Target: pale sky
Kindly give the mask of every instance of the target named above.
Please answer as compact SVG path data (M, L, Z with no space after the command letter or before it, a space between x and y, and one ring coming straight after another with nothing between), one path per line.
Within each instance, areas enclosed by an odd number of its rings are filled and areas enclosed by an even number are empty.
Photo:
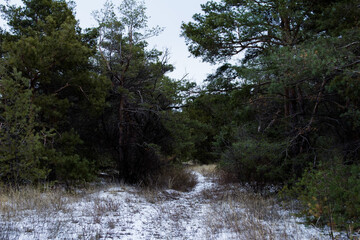
M207 63L204 63L199 59L192 58L187 49L184 38L180 36L181 31L180 27L182 22L188 22L192 20L192 16L196 13L200 13L201 9L200 4L206 3L208 0L145 0L145 4L147 8L147 14L150 18L148 24L149 27L159 26L165 28L163 32L159 36L148 39L149 47L154 47L159 50L169 49L170 54L170 58L169 62L175 66L174 72L168 74L171 78L180 79L186 74L188 74L187 79L195 81L199 84L206 78L207 74L211 73L217 68ZM75 0L77 6L76 9L76 17L80 22L80 26L83 28L96 26L96 23L91 14L94 10L98 10L102 8L106 0ZM10 0L10 4L20 4L22 0ZM113 2L116 6L120 6L121 0L113 0ZM0 20L1 26L4 26L4 21ZM5 0L0 0L1 3Z

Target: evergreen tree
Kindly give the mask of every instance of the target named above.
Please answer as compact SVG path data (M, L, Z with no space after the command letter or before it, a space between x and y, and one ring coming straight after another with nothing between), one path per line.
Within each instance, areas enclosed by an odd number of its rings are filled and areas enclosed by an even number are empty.
M49 132L44 130L36 131L39 126L37 122L39 108L32 103L33 97L32 91L29 87L29 80L21 76L21 73L15 71L12 75L8 76L2 66L0 79L1 89L0 88L1 98L0 107L1 111L0 134L0 179L8 184L18 187L21 184L26 184L33 183L40 180L45 180L48 174L48 170L46 167L45 157L43 155L47 144L46 139L52 136Z
M160 155L169 151L169 133L163 124L161 112L167 110L169 106L173 104L173 95L167 91L172 81L163 74L172 70L172 66L167 63L167 56L161 57L162 53L156 50L146 50L147 43L146 39L159 33L160 29L156 28L151 29L147 27L147 20L144 3L133 0L125 0L120 4L118 13L115 12L115 7L110 1L106 2L103 10L94 13L99 23L99 32L98 63L99 71L111 81L112 86L107 99L109 105L104 114L103 123L106 142L104 144L113 147L109 151L116 161L116 166L120 173L120 177L132 182L142 180L146 180L149 175L157 172L160 168Z
M316 147L317 136L330 134L326 131L320 132L326 124L333 126L332 138L337 136L335 128L347 129L340 120L339 125L329 119L340 119L342 114L336 110L339 105L330 86L334 79L344 78L357 79L356 74L352 68L356 68L358 64L356 60L358 56L355 36L358 31L358 21L355 16L358 9L354 1L333 1L328 6L324 2L296 1L230 1L224 0L219 3L209 2L202 6L204 14L194 14L194 23L183 24L183 34L186 38L191 52L207 61L225 61L243 51L247 51L241 65L231 67L238 69L234 72L239 82L238 88L249 85L253 86L253 95L249 104L257 113L258 131L263 134L270 134L275 127L279 137L288 141L285 158L292 158L302 154L307 155L307 160L293 162L291 169L296 176L300 176L308 161L317 155ZM343 27L341 31L338 27L325 20L332 17L339 18L341 12L346 11L350 13L340 20ZM226 75L229 64L224 66L219 78L211 79L210 86L216 86L217 81L228 82ZM322 117L325 111L329 108L329 103L331 108L331 118Z
M292 183L301 178L299 191L310 219L315 220L314 216L320 216L324 219L336 219L336 224L343 228L351 219L355 227L359 225L358 208L352 208L340 197L348 192L359 193L355 186L358 181L359 149L358 107L359 71L359 8L358 1L309 1L305 0L293 1L274 0L270 1L241 1L223 0L218 3L210 1L202 6L203 13L194 15L194 21L183 25L183 34L186 38L191 54L210 62L226 61L232 58L241 56L239 52L246 52L238 65L225 64L218 72L216 78L209 78L208 93L216 89L220 92L229 93L250 87L248 98L238 104L233 111L246 115L241 109L250 109L252 114L247 123L233 118L235 125L225 139L231 139L225 148L220 148L222 162L226 170L232 173L241 181L263 183ZM223 139L227 126L215 136L215 147L220 145L218 139ZM235 77L239 83L234 87L227 87ZM321 187L316 185L322 178L326 179ZM229 78L229 68L234 76ZM327 174L328 169L332 175ZM314 214L315 209L320 210Z
M68 165L75 172L87 162L86 157L92 157L89 150L84 147L82 137L85 139L84 128L89 127L89 119L98 117L105 103L106 90L108 86L106 80L93 71L90 59L95 53L95 40L96 35L94 31L89 31L85 34L82 33L74 16L72 7L68 5L66 1L42 0L23 0L24 7L2 5L1 8L10 28L8 32L2 35L2 47L5 65L10 72L14 67L29 81L29 89L32 93L32 102L39 110L37 121L39 127L47 130L52 129L57 133L52 140L52 147L56 153L50 153L48 166L53 170L50 175L50 179L65 179L69 178L82 179L88 177L74 174L60 169ZM84 134L79 138L79 133ZM78 164L79 168L73 166Z

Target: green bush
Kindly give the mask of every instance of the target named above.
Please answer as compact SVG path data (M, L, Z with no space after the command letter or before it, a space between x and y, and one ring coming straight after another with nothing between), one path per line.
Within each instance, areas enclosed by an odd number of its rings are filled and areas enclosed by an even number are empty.
M297 194L304 207L304 213L309 222L329 226L334 230L343 229L360 229L360 165L344 165L338 160L334 163L321 164L318 168L311 168L306 171L301 179L296 185L294 189Z
M39 110L32 102L33 95L32 91L28 87L29 79L23 78L21 73L14 69L13 73L9 74L0 65L0 78L1 82L0 87L1 94L0 95L0 180L6 184L15 186L17 187L22 184L29 184L44 180L48 174L48 169L42 166L41 163L44 159L41 153L45 150L43 138L51 135L50 131L42 129L41 134L35 129L41 129L37 121Z
M220 168L226 172L233 175L238 181L248 183L256 188L264 186L267 184L274 184L283 182L284 178L288 178L283 153L285 146L281 143L273 142L263 139L247 138L234 143L225 151L224 151L221 157Z
M53 156L49 158L51 158L53 162L51 168L56 180L65 182L67 184L75 184L80 182L89 181L93 180L95 173L93 164L84 157L78 154L79 150L83 143L83 142L73 128L70 131L62 133L58 141L58 147L61 151L52 152Z
M57 178L59 180L65 181L68 184L74 184L80 182L88 181L92 180L94 176L92 173L94 172L91 165L88 160L80 157L79 155L75 154L76 155L64 156L60 156L58 157L56 162L56 166L54 170Z

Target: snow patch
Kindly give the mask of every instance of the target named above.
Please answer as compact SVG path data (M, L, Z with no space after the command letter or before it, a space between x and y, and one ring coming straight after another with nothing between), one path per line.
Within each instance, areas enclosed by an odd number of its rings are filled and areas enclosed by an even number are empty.
M235 213L240 217L235 224L240 227L250 223L259 224L262 228L271 230L271 236L277 239L329 239L325 232L313 227L307 227L299 223L301 219L294 217L287 211L280 211L281 217L275 220L260 220L255 218L244 209L241 204L222 201L212 201L205 198L204 194L211 194L218 186L210 177L206 177L198 172L194 172L198 182L192 191L183 193L172 190L167 190L156 194L165 196L152 203L139 193L139 189L132 186L123 186L110 187L85 196L74 201L68 203L60 210L49 209L45 211L31 210L18 211L11 217L1 213L0 220L0 239L115 239L126 239L130 240L149 239L249 239L247 234L255 234L245 229L245 235L238 231L234 231L234 227L230 225L226 220L221 218L221 214L228 212L231 214Z

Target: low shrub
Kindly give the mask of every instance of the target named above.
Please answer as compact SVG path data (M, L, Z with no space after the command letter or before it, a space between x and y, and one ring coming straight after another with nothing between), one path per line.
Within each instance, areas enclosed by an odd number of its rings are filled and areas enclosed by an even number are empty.
M232 144L227 150L222 153L220 164L220 169L224 171L222 177L227 181L236 181L249 184L256 188L261 188L267 184L282 183L287 178L289 173L285 170L287 169L285 165L284 157L282 153L286 147L280 143L272 142L262 139L259 140L251 138L246 138Z
M316 168L312 167L308 169L300 180L295 186L293 190L298 196L304 207L304 213L309 223L321 225L328 225L333 230L360 230L360 165L343 165L339 159L334 161L325 163Z
M180 165L169 165L164 167L163 167L157 176L153 176L148 179L148 181L144 182L144 185L151 188L157 188L161 189L166 188L184 192L189 191L197 184L196 177L192 172Z
M56 178L60 180L60 181L64 181L67 185L73 185L80 182L80 183L93 180L94 176L93 172L92 165L88 160L80 157L79 155L75 154L76 155L64 156L60 156L56 159L56 163L54 171L56 175Z

